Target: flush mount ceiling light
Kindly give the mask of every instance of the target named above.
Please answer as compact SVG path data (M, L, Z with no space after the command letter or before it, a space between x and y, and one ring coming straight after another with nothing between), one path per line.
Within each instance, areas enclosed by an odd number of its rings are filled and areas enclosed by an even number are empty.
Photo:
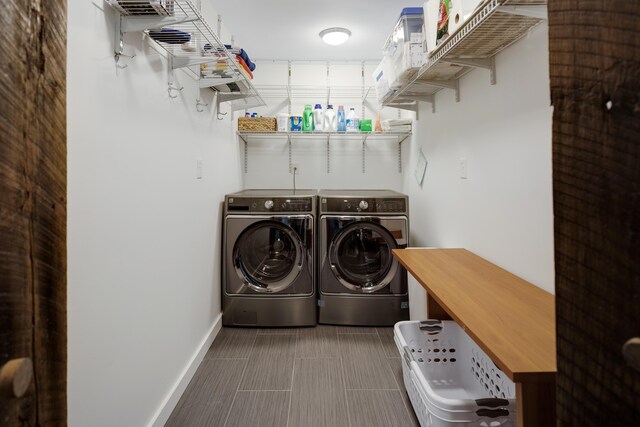
M327 44L336 46L344 43L350 38L351 32L345 28L335 27L326 29L320 32L319 35L323 40Z

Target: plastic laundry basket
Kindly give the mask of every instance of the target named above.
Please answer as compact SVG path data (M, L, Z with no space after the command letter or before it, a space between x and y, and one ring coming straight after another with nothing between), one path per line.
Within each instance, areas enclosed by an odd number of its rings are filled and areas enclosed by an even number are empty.
M502 426L507 427L515 425L515 385L454 321L427 320L398 322L394 328L394 338L402 359L404 383L420 423L422 427L431 427L478 426L485 427Z

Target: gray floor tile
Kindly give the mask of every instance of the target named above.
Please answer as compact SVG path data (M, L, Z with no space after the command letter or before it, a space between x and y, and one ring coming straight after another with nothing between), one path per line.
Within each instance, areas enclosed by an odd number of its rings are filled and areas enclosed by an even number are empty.
M348 395L349 413L352 427L405 427L413 424L406 409L399 390L363 390L356 393L352 393Z
M404 382L401 362L401 358L388 358L388 361L394 374L394 376L399 387L403 401L411 419L413 427L419 427L419 423L415 414L412 404L406 391L406 386L405 388Z
M310 328L300 329L298 334L296 352L296 358L317 358L340 357L338 336L336 332L336 328L332 326L318 325L316 328Z
M400 390L405 391L405 389L402 369L401 360L400 358L388 358L387 360L390 366Z
M218 334L211 347L205 357L208 358L230 358L235 359L244 358L248 358L257 334L257 330L252 328L231 328L223 327Z
M244 375L239 388L241 390L290 390L295 352L296 335L258 335L256 339L246 367Z
M205 359L201 364L170 417L165 426L167 427L200 426L222 427L228 414L245 365L247 360L237 359L227 359L223 360L211 359Z
M384 353L386 357L399 357L399 352L395 343L394 338L394 332L392 327L387 328L377 328L378 334L382 343Z
M335 326L336 330L338 334L373 334L377 333L376 327L358 326Z
M283 427L287 425L287 417L290 400L290 391L238 391L225 426L228 427Z
M383 352L381 343L377 334L344 334L339 336L341 357L343 365L343 372L346 389L397 389L398 387L390 366Z
M256 330L258 331L258 335L297 335L300 328L260 328Z
M349 427L349 423L344 386L341 373L341 359L296 359L294 367L294 373L291 404L288 427Z

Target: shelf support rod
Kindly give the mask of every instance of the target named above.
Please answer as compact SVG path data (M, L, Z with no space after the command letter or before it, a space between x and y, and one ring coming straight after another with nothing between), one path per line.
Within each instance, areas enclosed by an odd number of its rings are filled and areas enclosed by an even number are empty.
M239 137L244 141L244 173L247 174L248 172L248 144L244 137L242 136Z
M327 140L327 174L330 174L330 145L331 135L329 132Z
M481 68L489 70L490 74L491 84L494 85L496 84L496 78L495 57L493 56L489 58L442 58L440 61L444 63L452 64L471 67L476 68Z
M368 135L369 134L365 134L362 141L362 172L364 175L366 171L365 167L366 163L366 142Z
M292 70L291 65L291 61L288 61L288 74L287 87L288 107L288 113L290 117L292 114L292 103L291 86Z
M328 60L326 63L326 76L327 96L325 108L329 105L330 101L331 94L330 77L330 64Z
M291 173L293 172L292 167L292 146L291 139L289 134L287 134L288 148L288 157L289 169L289 173Z
M499 6L496 11L499 12L516 15L539 19L542 20L547 20L547 6L545 5L514 6Z
M364 120L365 114L365 63L363 60L361 63L361 97L362 101L361 109L362 107L361 116L362 120Z

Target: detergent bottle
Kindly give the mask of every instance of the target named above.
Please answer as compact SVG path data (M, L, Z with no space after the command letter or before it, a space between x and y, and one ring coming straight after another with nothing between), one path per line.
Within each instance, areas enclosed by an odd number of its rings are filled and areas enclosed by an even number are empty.
M337 131L340 132L345 132L346 130L346 120L344 108L342 105L339 105L337 115Z
M323 131L324 125L324 112L322 109L321 104L315 104L315 107L313 112L314 122L314 130L319 132Z
M312 132L314 129L314 121L312 108L310 104L306 104L304 109L303 116L302 131L305 132Z
M351 107L348 115L346 119L346 128L347 132L355 132L359 131L359 117L358 119L355 109L355 108Z
M324 131L329 132L336 132L337 130L337 125L336 114L334 110L332 105L328 105L324 117L325 118L324 125Z

